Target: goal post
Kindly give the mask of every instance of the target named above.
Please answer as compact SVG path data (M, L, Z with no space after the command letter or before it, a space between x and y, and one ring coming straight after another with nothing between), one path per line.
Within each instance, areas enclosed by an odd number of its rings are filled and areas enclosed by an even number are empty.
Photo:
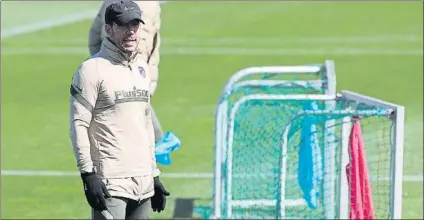
M212 218L219 219L244 218L268 218L272 219L295 218L348 218L351 211L349 201L349 185L346 167L349 162L349 138L354 120L359 120L364 131L364 142L372 189L377 218L401 218L402 191L403 139L404 107L346 90L336 95L334 61L327 61L322 65L289 66L281 67L255 67L243 69L232 76L226 84L217 107L215 130L215 149ZM308 161L311 157L313 161L307 168L298 161ZM314 149L315 154L301 152L303 148ZM310 109L311 102L316 105L316 109Z

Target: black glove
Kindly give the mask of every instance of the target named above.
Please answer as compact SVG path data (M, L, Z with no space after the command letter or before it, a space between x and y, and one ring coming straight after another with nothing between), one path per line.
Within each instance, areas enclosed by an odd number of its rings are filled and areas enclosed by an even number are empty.
M166 196L169 196L170 194L164 187L161 182L160 183L159 177L154 177L154 189L155 193L153 197L151 199L151 206L154 212L158 212L159 213L165 209L166 203Z
M102 211L107 209L105 198L110 198L111 196L108 192L105 185L99 177L98 178L95 172L91 172L89 173L82 173L81 176L83 182L85 194L87 200L90 206L94 209L98 211Z

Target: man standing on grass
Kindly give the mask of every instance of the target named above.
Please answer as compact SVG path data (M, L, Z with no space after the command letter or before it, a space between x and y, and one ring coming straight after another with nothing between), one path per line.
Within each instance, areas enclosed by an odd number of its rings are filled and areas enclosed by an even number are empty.
M150 88L150 94L153 96L157 87L159 74L158 71L159 59L160 61L159 53L159 49L161 41L160 34L161 20L160 16L161 14L160 1L134 1L143 12L142 16L145 23L140 29L140 40L137 49L139 59L148 63L150 70L150 77L151 81ZM88 47L91 55L97 53L100 49L103 40L106 35L104 29L105 23L104 16L106 7L116 0L104 0L100 8L98 13L94 19L89 31ZM157 142L163 137L163 131L154 110L152 108L152 116L155 135L155 142Z
M105 10L105 32L107 36L103 42L100 51L82 63L73 76L70 92L70 133L73 147L78 167L81 173L86 199L93 210L92 219L108 218L109 213L115 219L147 219L150 208L159 212L165 209L166 197L170 194L165 189L159 179L160 172L156 164L154 148L154 136L150 103L150 69L147 63L139 60L136 52L140 34L139 30L145 23L141 18L142 12L136 3L128 1L120 1L108 6Z

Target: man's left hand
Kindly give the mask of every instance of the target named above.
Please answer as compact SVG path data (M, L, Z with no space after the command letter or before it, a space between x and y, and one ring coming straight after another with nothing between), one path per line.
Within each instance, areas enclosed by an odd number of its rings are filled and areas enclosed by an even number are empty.
M169 196L170 194L164 187L162 183L160 182L159 177L154 177L154 189L155 193L153 197L151 199L151 206L154 212L158 212L159 213L165 209L166 205L166 196Z

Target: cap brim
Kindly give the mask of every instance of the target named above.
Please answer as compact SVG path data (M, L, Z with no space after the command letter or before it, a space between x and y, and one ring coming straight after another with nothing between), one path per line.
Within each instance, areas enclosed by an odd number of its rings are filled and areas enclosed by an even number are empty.
M139 17L141 17L140 14L134 13L129 13L131 14L127 14L120 17L116 20L116 22L118 25L122 25L127 24L134 20L138 20L140 23L145 24L145 22Z

